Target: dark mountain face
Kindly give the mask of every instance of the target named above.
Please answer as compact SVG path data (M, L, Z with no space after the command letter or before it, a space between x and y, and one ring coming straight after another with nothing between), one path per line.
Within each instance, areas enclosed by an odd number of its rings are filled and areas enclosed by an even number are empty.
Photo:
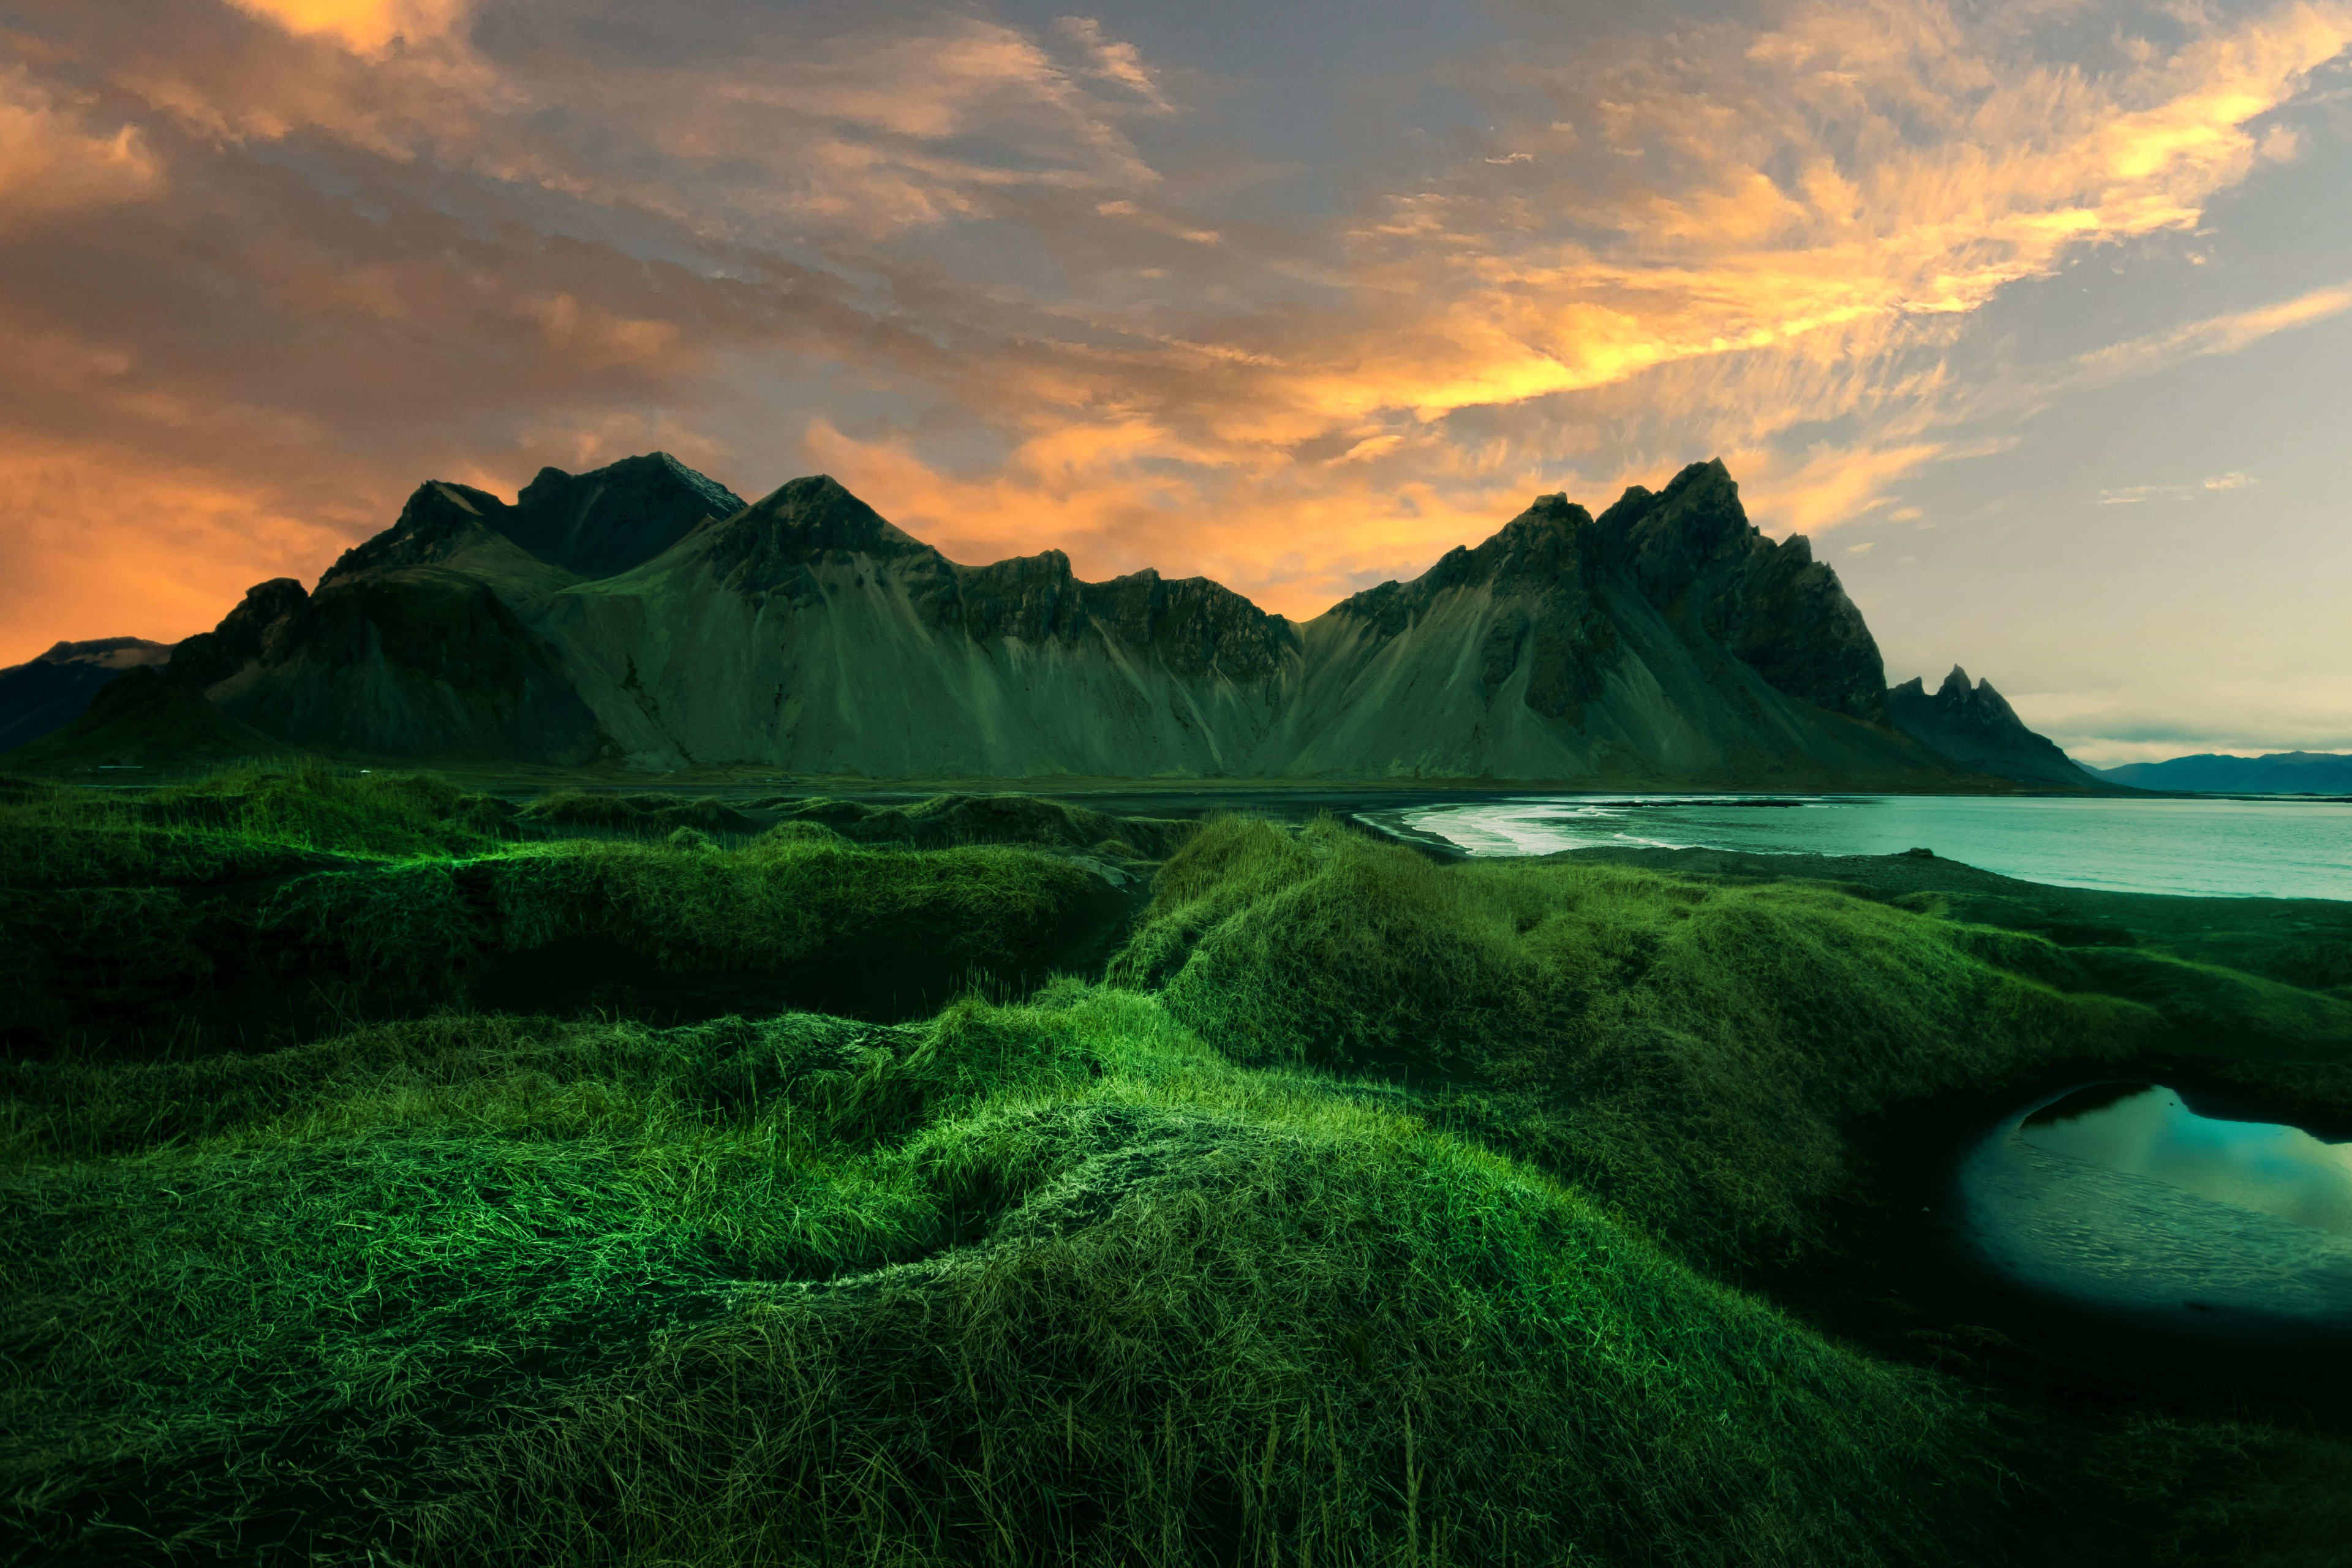
M589 579L614 575L656 558L707 520L725 520L743 510L745 502L724 487L661 453L627 458L581 476L547 467L520 493L514 507L492 525L530 554Z
M1529 674L1520 699L1528 709L1549 719L1577 722L1585 703L1599 695L1618 651L1618 630L1601 605L1607 553L1602 535L1587 510L1561 495L1540 496L1528 510L1475 548L1455 548L1412 584L1385 583L1343 602L1328 614L1359 623L1374 639L1394 639L1424 621L1446 597L1471 591L1492 595L1503 606L1478 641L1478 687L1489 702L1523 666Z
M1777 544L1749 524L1726 468L1717 461L1690 465L1660 493L1632 488L1597 521L1562 495L1546 496L1475 550L1457 549L1412 584L1386 584L1346 602L1336 609L1390 637L1416 622L1443 593L1481 585L1518 606L1493 625L1480 650L1480 683L1491 694L1524 664L1531 672L1522 700L1548 717L1572 721L1600 691L1619 649L1619 630L1605 605L1612 597L1637 596L1678 627L1722 648L1755 670L1771 687L1814 707L1872 721L1884 721L1884 669L1874 638L1831 568L1814 561L1802 537Z
M25 664L0 669L0 752L26 743L64 727L86 710L98 692L131 668L160 665L171 657L171 647L131 636L77 641L61 641Z
M285 642L293 636L310 597L297 580L280 577L255 585L213 632L198 634L175 647L169 661L173 679L200 689L224 680L257 659L277 662L289 656Z
M813 604L824 598L817 570L827 564L840 566L859 560L890 563L901 572L929 583L945 582L952 569L939 552L897 529L827 475L794 479L743 510L713 532L704 550L705 558L725 588L758 604L777 594L792 604Z
M1776 543L1748 523L1728 473L1718 460L1688 467L1657 495L1633 488L1598 521L1605 549L1653 604L1681 616L1759 673L1775 689L1818 708L1873 721L1885 721L1883 660L1867 626L1830 566L1812 560L1810 543L1801 535Z
M2071 761L2055 744L2027 728L1989 680L1974 684L1957 664L1933 696L1925 691L1923 680L1916 678L1886 692L1886 709L1893 725L1927 746L1976 771L2018 781L2077 785L2095 785L2103 782Z
M214 632L190 638L176 649L168 670L173 681L206 694L226 715L289 742L340 750L469 757L506 757L565 764L587 762L607 749L600 728L569 685L554 655L488 584L442 564L479 535L478 515L457 496L428 484L415 494L394 529L345 555L311 595L289 578L256 585Z
M1414 582L1383 584L1298 626L1214 583L1142 572L1101 583L1080 581L1060 551L967 567L899 530L828 477L797 479L752 504L656 453L576 477L547 469L514 502L440 480L419 487L387 531L346 553L310 595L290 581L261 584L214 632L184 644L172 672L237 720L296 742L358 751L574 763L608 755L647 767L736 763L872 777L1207 776L1551 780L1728 787L1965 787L1948 733L1974 736L1991 720L1935 709L1932 746L1891 727L1879 653L1858 611L1801 538L1777 544L1750 526L1722 464L1692 465L1658 493L1634 488L1600 517L1548 495L1475 548L1453 550Z
M705 553L723 585L761 606L777 595L794 605L814 606L827 601L826 573L887 571L928 626L975 640L1074 645L1090 634L1197 676L1217 668L1237 680L1263 679L1297 639L1286 620L1268 615L1237 594L1201 577L1169 582L1149 570L1098 584L1078 580L1066 553L1054 550L975 567L961 566L898 529L826 475L793 480L714 531Z
M510 505L492 494L454 482L430 480L413 492L392 528L346 552L321 580L321 585L366 572L442 562L490 533L505 538L536 559L586 579L614 575L654 559L705 521L730 518L745 510L741 499L665 453L651 453L575 476L546 467Z

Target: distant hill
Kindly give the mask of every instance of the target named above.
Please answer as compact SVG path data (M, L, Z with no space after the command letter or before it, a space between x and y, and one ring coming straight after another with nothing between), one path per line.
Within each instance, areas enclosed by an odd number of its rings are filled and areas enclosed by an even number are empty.
M283 578L256 586L216 628L178 647L168 676L238 723L289 745L355 752L666 769L717 763L866 778L1204 777L1532 782L1601 787L1975 789L1996 775L2089 788L1985 686L1934 724L1896 722L1875 641L1832 569L1799 537L1777 543L1750 525L1723 464L1692 464L1658 492L1634 486L1597 518L1560 495L1543 496L1478 547L1454 550L1414 581L1382 584L1298 625L1202 577L1170 581L1148 570L1100 583L1079 580L1058 550L974 567L950 561L823 475L793 480L752 504L661 453L579 475L546 469L514 501L443 480L419 486L390 529L347 552L311 591Z
M60 641L27 663L0 669L0 752L26 743L66 725L87 710L96 693L129 668L164 664L171 656L171 646L133 637L120 637L80 641Z
M2149 763L2135 763L2096 771L2105 782L2144 789L2231 794L2298 794L2352 795L2352 754L2294 752L2248 757L2207 753L2184 756Z
M121 766L161 767L235 761L285 753L293 748L226 714L186 683L174 681L151 665L131 668L101 689L83 713L60 729L10 752L7 762L41 767Z

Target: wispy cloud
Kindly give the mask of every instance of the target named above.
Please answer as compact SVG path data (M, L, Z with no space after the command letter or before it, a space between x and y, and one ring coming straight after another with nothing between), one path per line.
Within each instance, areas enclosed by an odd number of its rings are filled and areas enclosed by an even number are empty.
M1446 67L1480 128L1441 135L1377 116L1308 204L1254 200L1223 131L1202 103L1237 87L1152 58L1108 15L1027 28L990 14L919 5L782 9L734 0L663 15L607 0L529 13L499 0L43 0L0 91L0 396L19 494L81 464L115 463L123 530L148 495L250 496L254 516L314 521L248 546L216 530L205 571L251 578L375 524L424 471L511 485L541 460L580 464L656 442L698 455L741 488L828 466L896 518L969 556L1064 544L1091 571L1210 572L1294 615L1484 533L1538 489L1603 500L1699 456L1727 457L1768 527L1820 531L1883 517L1926 469L2000 447L2036 398L2246 345L2352 306L2352 285L2188 324L2136 320L2131 339L2053 365L2010 366L1981 339L1990 305L2085 256L2198 229L2219 195L2294 151L2275 119L2352 40L2352 4L2125 10L2096 36L2049 26L2045 8L1832 0L1573 38L1532 17L1508 54ZM59 623L61 597L0 586L0 613L31 642L107 630L194 630L193 612L121 626Z
M2154 500L2191 501L2211 494L2252 488L2259 482L2252 476L2237 470L2206 478L2199 483L2155 484L2101 489L2097 497L2101 505L2131 504Z
M2210 317L2102 348L2081 356L2076 363L2080 381L2095 383L2157 371L2194 356L2236 353L2273 335L2324 321L2352 309L2352 283L2320 288L2263 307Z

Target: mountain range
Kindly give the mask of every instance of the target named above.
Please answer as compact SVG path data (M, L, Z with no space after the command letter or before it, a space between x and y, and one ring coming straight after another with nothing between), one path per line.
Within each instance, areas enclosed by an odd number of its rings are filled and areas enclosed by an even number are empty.
M2105 782L2142 789L2220 794L2301 794L2352 796L2352 754L2291 752L2252 757L2203 753L2095 771Z
M1614 787L1931 789L1989 787L1993 777L2067 787L2102 787L2021 723L1998 693L1956 671L1932 697L1916 680L1889 692L1877 644L1836 576L1800 535L1777 543L1752 527L1721 462L1692 464L1657 492L1634 486L1597 517L1560 495L1542 496L1479 546L1453 550L1414 581L1385 583L1296 624L1205 578L1166 579L1149 570L1097 583L1079 580L1060 551L967 567L898 529L829 477L796 479L753 503L659 452L577 475L548 468L512 500L438 479L417 487L391 528L344 553L310 591L289 578L257 584L215 629L177 645L160 678L18 753L26 762L126 748L147 710L174 732L342 752L653 769L756 765L812 776L1004 780L1054 776L1539 782ZM223 731L184 702L193 695L235 728Z

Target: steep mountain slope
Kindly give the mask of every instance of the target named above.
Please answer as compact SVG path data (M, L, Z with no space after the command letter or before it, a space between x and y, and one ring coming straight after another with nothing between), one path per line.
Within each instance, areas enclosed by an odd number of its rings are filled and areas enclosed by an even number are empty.
M171 647L131 636L79 641L60 641L27 663L0 669L0 752L24 744L67 725L87 709L98 691L130 668L163 664L171 657Z
M2352 795L2352 754L2293 752L2250 757L2206 753L2093 771L2105 783L2144 789L2236 794L2303 794Z
M1656 494L1635 487L1597 520L1561 496L1545 497L1478 548L1455 550L1412 584L1383 584L1298 626L1212 582L1139 573L1099 584L1078 581L1061 552L966 567L898 530L827 477L795 479L752 505L658 453L576 477L545 469L515 502L439 480L415 491L393 529L348 552L308 595L291 581L260 585L215 631L181 645L171 671L237 720L294 742L357 751L574 763L604 758L648 768L735 764L875 778L1094 776L1556 781L1605 786L1980 788L1986 781L1889 724L1881 657L1859 613L1801 538L1777 544L1750 526L1721 463L1694 464Z
M1623 784L1694 780L1735 784L1919 787L1954 771L1884 727L1881 659L1858 612L1801 537L1778 545L1750 527L1721 463L1693 465L1657 494L1635 487L1597 521L1559 495L1545 497L1475 550L1455 550L1413 584L1387 583L1343 603L1304 627L1304 690L1260 761L1261 772L1310 775L1584 779Z
M310 595L289 579L258 585L215 631L187 641L173 658L173 676L202 689L226 714L299 744L349 750L579 763L611 753L612 746L547 642L525 623L530 609L587 572L624 571L667 549L702 521L741 510L739 498L661 453L577 476L546 468L513 506L472 488L434 480L417 488L391 529L345 553Z
M1243 772L1297 663L1297 637L1288 624L1205 579L1168 582L1149 572L1098 584L1080 583L1059 551L975 568L958 565L898 530L829 478L798 479L635 571L554 594L535 623L561 652L583 696L625 755L646 765L759 761L810 773L904 776L1194 776Z
M2027 728L1989 680L1972 684L1963 668L1956 665L1932 697L1925 691L1923 679L1916 678L1886 692L1886 715L1897 729L1934 750L1975 771L2022 782L2098 787L2106 783L2068 758L2054 743Z

